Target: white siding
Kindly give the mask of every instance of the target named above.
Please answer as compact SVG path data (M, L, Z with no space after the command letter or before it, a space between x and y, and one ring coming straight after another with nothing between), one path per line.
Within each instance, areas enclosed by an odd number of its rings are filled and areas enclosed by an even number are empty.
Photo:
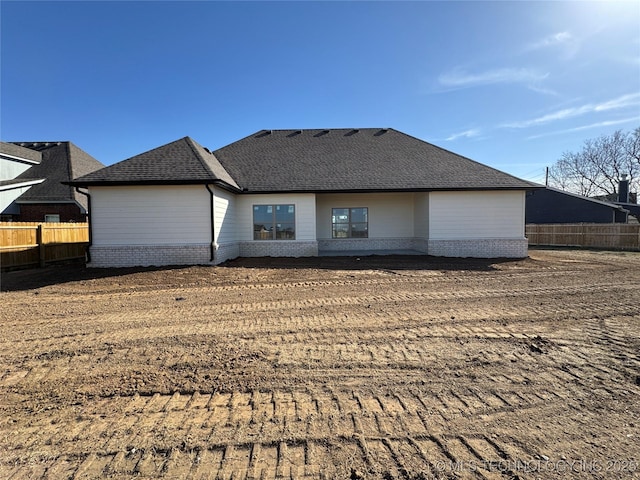
M28 187L24 187L8 190L0 191L0 214L15 201L19 196L28 191L31 186L26 186Z
M194 186L145 186L93 187L89 189L92 199L92 211L93 245L136 245L207 244L211 242L210 195L203 184Z
M215 218L215 243L222 245L237 242L236 227L236 200L235 195L218 187L214 188L215 196L214 204Z
M429 197L429 239L470 239L493 238L524 238L524 215L525 191L487 191L485 192L430 192Z
M253 241L253 205L291 204L295 205L295 215L296 241L316 241L316 203L314 194L265 194L263 195L239 195L237 198L237 238L241 241ZM287 242L283 240L279 242Z
M416 193L414 196L414 230L416 238L426 239L429 235L429 193Z
M0 180L10 180L15 178L30 168L35 164L30 163L29 164L6 158L0 158Z
M401 238L414 237L414 193L379 193L377 194L318 194L316 202L317 206L317 225L318 239L332 239L332 208L368 207L369 233L369 238Z

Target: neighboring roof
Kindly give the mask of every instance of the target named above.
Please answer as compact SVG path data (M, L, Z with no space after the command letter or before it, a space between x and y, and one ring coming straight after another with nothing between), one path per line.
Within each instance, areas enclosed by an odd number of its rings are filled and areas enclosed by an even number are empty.
M626 221L629 211L623 207L607 202L550 187L544 187L526 196L525 222L541 224L550 223L603 223L622 222Z
M640 206L639 204L619 202L615 202L615 205L619 206L621 208L625 209L632 215L636 217L640 220Z
M86 209L86 197L77 193L73 187L61 183L68 182L76 176L84 175L104 167L100 162L70 142L12 142L14 145L35 151L41 155L42 161L16 177L16 180L29 181L35 179L45 179L45 181L32 187L26 192L16 199L16 203L46 203L77 202Z
M19 160L28 160L24 163L40 163L42 156L40 152L27 148L22 147L11 143L0 142L0 154L15 158Z
M539 185L547 190L554 192L559 193L573 197L582 200L591 202L619 210L624 212L624 208L619 205L621 204L615 204L611 202L601 200L597 198L587 197L567 191L548 186L544 187L545 186Z
M194 184L211 183L219 181L237 189L238 185L222 166L214 154L200 145L188 136L176 141L141 154L76 179L71 184L86 186L92 185L163 184Z
M172 184L204 183L221 180L248 193L287 192L400 191L456 190L534 189L541 187L392 129L316 129L312 130L263 130L211 153L187 137L129 159L73 181L73 185Z

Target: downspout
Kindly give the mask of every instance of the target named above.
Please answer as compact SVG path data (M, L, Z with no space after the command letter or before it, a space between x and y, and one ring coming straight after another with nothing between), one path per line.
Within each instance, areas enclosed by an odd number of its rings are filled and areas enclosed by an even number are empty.
M91 195L87 192L80 191L80 187L75 187L76 192L83 195L87 197L88 204L87 209L88 225L89 241L86 254L87 256L87 263L91 263L91 256L90 249L92 245L92 226L91 203Z
M214 249L215 239L215 209L214 211L215 203L215 198L214 191L210 188L209 184L205 184L206 189L210 192L210 203L211 225L211 232L210 255L210 262L214 262L215 247Z

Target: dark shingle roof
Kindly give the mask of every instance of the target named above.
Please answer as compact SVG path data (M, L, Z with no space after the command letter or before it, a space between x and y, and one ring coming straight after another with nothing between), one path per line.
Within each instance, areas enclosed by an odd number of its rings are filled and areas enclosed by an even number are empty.
M204 183L219 180L248 192L321 192L513 189L537 189L535 185L392 129L315 129L311 130L263 130L211 153L187 137L76 179L72 183L76 185L161 184Z
M0 154L5 154L22 159L28 160L31 162L35 162L39 163L42 157L41 153L37 151L17 145L10 143L0 142Z
M92 173L75 179L73 183L77 185L124 184L173 184L206 183L218 180L237 188L237 184L220 164L214 155L189 137L185 137L178 140L120 162Z
M250 192L309 191L402 191L431 190L524 189L535 187L535 185L438 147L393 129L367 129L297 130L278 130L258 132L214 152L219 161L236 181Z
M39 165L34 165L15 179L26 180L44 178L45 182L33 186L15 201L19 202L62 202L75 201L86 207L86 197L77 193L73 187L60 183L69 181L76 176L86 174L104 167L100 162L70 142L13 142L14 144L27 149L33 149L43 157Z

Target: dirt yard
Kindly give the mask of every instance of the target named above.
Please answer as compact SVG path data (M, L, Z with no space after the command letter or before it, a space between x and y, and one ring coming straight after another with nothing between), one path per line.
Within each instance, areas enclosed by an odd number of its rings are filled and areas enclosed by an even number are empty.
M95 270L69 266L2 274L0 322L0 479L64 478L375 479L457 479L640 478L640 254L559 250L530 250L530 258L521 261L457 260L422 257L388 257L238 260L219 267Z

